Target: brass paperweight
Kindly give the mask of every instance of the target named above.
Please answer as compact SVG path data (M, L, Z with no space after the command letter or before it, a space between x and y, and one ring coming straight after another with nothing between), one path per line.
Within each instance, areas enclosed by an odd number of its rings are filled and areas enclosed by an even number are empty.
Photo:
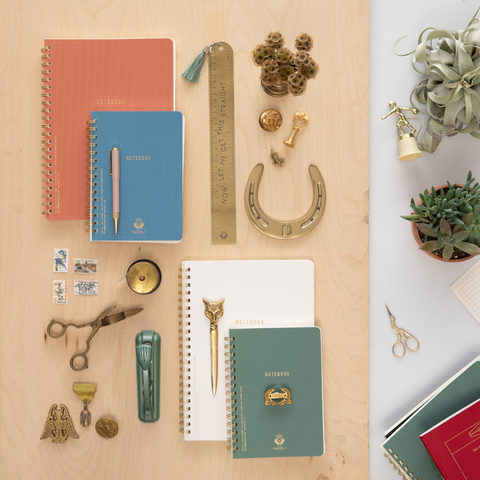
M138 294L145 295L154 292L160 285L162 277L160 269L154 262L147 260L139 260L131 265L127 271L126 278L127 283L131 290Z
M277 110L272 109L268 109L261 113L259 119L259 123L262 129L268 132L272 132L276 130L281 126L283 121L282 116Z

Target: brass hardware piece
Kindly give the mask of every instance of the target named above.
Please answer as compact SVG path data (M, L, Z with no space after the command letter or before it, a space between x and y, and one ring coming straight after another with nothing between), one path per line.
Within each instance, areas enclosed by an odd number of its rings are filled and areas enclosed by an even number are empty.
M91 423L91 415L88 409L88 405L93 399L96 392L96 385L91 383L84 383L75 382L73 385L73 390L75 393L84 404L84 409L80 416L80 424L84 427L88 427Z
M264 405L270 405L279 406L287 404L292 404L291 396L291 392L286 388L281 388L279 389L270 389L265 393L264 400L265 398Z
M289 139L283 142L284 144L285 145L291 148L293 148L296 146L292 143L299 130L307 125L309 121L309 118L305 113L301 112L295 112L293 119L293 123L294 125L292 133ZM297 124L297 119L304 122L305 123L299 124Z
M391 313L387 305L385 304L388 314L390 318L392 328L395 334L397 334L398 339L394 344L392 348L393 354L398 358L402 358L405 354L407 349L412 352L416 352L419 348L419 341L412 335L407 332L401 328L397 327L395 324L396 319ZM416 344L416 348L413 349L408 346L408 340L411 339ZM395 348L399 344L403 350L400 355L395 352Z
M216 394L218 379L218 322L223 315L224 311L223 306L225 299L224 299L219 302L209 302L204 299L203 300L205 307L205 316L209 319L210 323L211 370L211 379L213 396Z
M118 433L118 427L117 423L113 420L109 418L103 418L98 420L95 426L95 431L96 429L97 434L103 438L108 439L114 438Z
M127 271L126 278L127 283L131 290L137 294L144 295L154 292L160 285L162 278L161 272L158 266L154 262L147 260L139 260L131 265Z
M275 220L266 215L260 206L258 198L258 191L260 182L264 168L263 164L257 164L252 171L246 184L244 199L245 206L248 218L257 229L262 233L268 236L279 239L292 239L301 237L312 231L319 223L324 213L326 202L326 192L324 180L318 168L313 164L309 166L309 171L312 182L314 194L312 204L310 208L306 214L297 220L284 222Z
M259 123L262 129L268 132L272 132L276 130L281 126L283 121L282 116L277 110L273 109L268 109L261 113L259 119Z
M79 438L75 430L67 407L62 403L58 409L57 404L53 404L50 408L43 432L40 439L52 438L52 443L65 443L68 439L69 436L76 439Z
M272 149L271 150L270 158L272 159L273 163L273 165L278 166L283 166L285 163L285 159L284 157L280 157L279 154Z

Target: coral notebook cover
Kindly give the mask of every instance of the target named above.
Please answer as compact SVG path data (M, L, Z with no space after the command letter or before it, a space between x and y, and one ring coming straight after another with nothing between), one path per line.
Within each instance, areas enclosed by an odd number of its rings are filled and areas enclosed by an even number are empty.
M480 480L480 400L477 400L433 427L419 436L445 480Z
M46 218L50 220L87 220L89 207L88 167L90 159L86 136L90 135L91 146L95 147L95 136L94 125L87 124L93 110L116 111L172 111L175 107L174 100L175 44L171 38L146 38L142 39L46 39L42 58L44 129L42 145L45 150L45 190Z

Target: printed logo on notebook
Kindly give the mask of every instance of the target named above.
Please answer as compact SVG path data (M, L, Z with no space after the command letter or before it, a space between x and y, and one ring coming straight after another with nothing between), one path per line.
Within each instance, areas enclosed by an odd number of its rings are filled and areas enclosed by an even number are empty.
M480 436L480 422L476 423L478 424L475 424L474 428L469 432L469 436L472 438L479 436Z
M275 437L274 441L276 445L277 446L272 448L275 450L284 450L288 447L284 447L283 445L285 442L283 435L279 434Z
M137 218L133 224L134 226L137 230L132 232L135 234L143 234L146 232L141 228L145 225L144 224L141 218Z

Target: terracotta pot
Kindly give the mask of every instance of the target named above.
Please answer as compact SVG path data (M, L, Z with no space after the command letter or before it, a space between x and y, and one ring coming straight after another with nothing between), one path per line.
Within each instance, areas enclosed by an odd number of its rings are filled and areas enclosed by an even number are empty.
M419 247L423 244L423 243L420 237L418 228L416 222L411 222L411 226L413 235L415 240ZM469 255L459 259L451 259L444 263L456 263L465 261L469 260L475 256ZM443 258L434 254L435 253L425 251L424 253L433 258L439 260L443 262ZM446 184L435 188L436 191L449 187ZM420 201L416 204L419 205L424 202ZM458 187L462 187L462 185L457 185ZM431 190L428 192L431 193Z

